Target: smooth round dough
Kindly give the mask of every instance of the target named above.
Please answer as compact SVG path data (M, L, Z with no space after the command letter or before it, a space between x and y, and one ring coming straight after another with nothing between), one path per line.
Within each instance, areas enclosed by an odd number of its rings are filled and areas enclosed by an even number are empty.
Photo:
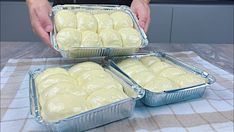
M66 82L71 83L75 85L77 85L77 81L70 76L70 75L59 74L56 74L52 75L44 79L38 84L37 83L37 87L40 94L41 93L49 87L53 85L54 84L61 82Z
M156 77L152 80L154 81L151 81L144 86L144 88L150 91L155 92L161 92L171 90L178 88L178 85L166 78L162 77Z
M41 82L41 81L49 76L56 74L60 74L69 75L69 73L67 72L68 71L62 68L56 67L52 68L49 68L45 70L41 73L37 75L35 80L36 84L36 85Z
M59 48L65 50L73 49L71 48L74 47L79 47L81 42L81 33L75 29L68 28L64 28L66 29L63 29L59 32L58 33L56 36L56 40Z
M55 84L53 84L53 85L49 87L40 94L40 104L43 105L45 101L46 102L49 98L51 98L60 94L71 94L77 96L87 97L87 94L84 89L83 89L78 85L72 84L74 83L63 82L59 82Z
M71 67L68 71L71 73L75 73L79 74L81 72L85 72L91 70L103 70L102 66L97 63L89 61L85 62L79 63Z
M112 78L97 78L95 79L88 79L83 81L82 84L83 89L85 89L88 94L90 94L96 91L104 88L109 89L115 89L122 90L123 88L121 84L119 82Z
M108 73L103 70L89 70L91 71L79 72L81 73L77 76L80 81L82 81L87 80L87 81L97 78L111 78L112 76Z
M171 79L177 76L182 75L187 73L183 70L179 68L175 67L168 67L170 68L166 68L159 73L159 76L165 77Z
M99 47L103 44L101 44L101 40L96 32L90 31L84 31L83 33L82 31L82 36L81 47Z
M123 47L140 47L141 43L141 38L139 33L136 29L132 28L123 28L118 31L120 34L122 39L123 45Z
M155 63L156 62L160 62L161 61L158 57L152 56L144 56L146 57L142 57L140 60L145 66L149 66Z
M122 47L122 40L120 34L116 31L112 29L105 29L101 31L99 35L102 41L102 43L103 47Z
M110 16L112 19L114 23L114 29L117 30L121 29L122 28L129 28L133 27L133 22L130 16L127 14L121 11L117 11L119 12L115 12L110 15Z
M65 28L74 28L74 30L77 26L77 19L75 13L71 11L67 10L60 10L62 11L58 11L55 15L54 20L55 18L55 24L57 31L58 32Z
M197 85L201 84L206 83L205 79L199 76L194 74L191 74L187 73L189 74L185 74L178 76L174 77L173 80L176 84L177 83L180 87L185 88L183 87L188 87Z
M124 92L116 89L103 89L96 91L90 95L87 99L88 102L95 108L103 106L109 104L122 100L129 98Z
M74 115L76 115L85 111L90 110L91 107L87 102L85 98L76 96L69 94L60 94L58 95L53 97L48 100L47 101L43 106L43 112L45 117L44 118L49 121L57 121L65 118L70 117Z
M141 63L138 59L134 59L131 58L127 59L126 59L122 61L117 64L119 67L124 69L130 67L134 65L141 65Z
M157 76L159 73L160 72L164 69L166 68L173 67L173 66L165 62L157 62L153 64L149 67Z
M130 75L132 76L130 77L134 79L133 80L141 86L143 87L148 83L151 81L155 81L152 79L154 79L154 75L149 71L141 71L143 72L139 72L135 74Z
M140 74L144 72L148 71L148 70L145 66L141 64L142 65L133 65L123 69L122 70L130 76L133 74L140 73Z
M113 21L111 17L107 14L96 14L94 15L98 23L98 32L100 33L101 30L106 29L113 29Z
M88 30L91 31L96 32L97 30L98 23L97 22L96 18L91 14L87 12L77 12L76 16L77 18L77 30L81 32Z

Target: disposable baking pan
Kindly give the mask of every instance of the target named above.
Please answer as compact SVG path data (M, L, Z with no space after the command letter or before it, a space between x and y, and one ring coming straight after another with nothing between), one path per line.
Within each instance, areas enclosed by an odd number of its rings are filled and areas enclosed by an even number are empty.
M127 13L131 18L132 19L134 28L140 33L141 40L141 44L140 47L129 47L115 48L95 47L72 47L71 49L67 50L63 50L58 47L56 40L56 34L57 34L55 25L53 30L50 34L51 42L55 50L57 50L63 57L68 58L86 57L95 56L104 56L123 55L128 55L137 52L139 49L144 47L148 45L148 40L146 35L143 30L139 25L137 18L128 6L120 5L95 5L89 4L91 5L58 5L53 7L51 16L54 22L54 17L57 12L61 10L70 10L76 12L80 12L78 11L93 13L93 14L98 13L111 13L117 11L121 11Z
M126 56L120 56L112 57L110 61L110 65L116 69L125 76L125 77L131 79L133 83L138 84L132 79L117 66L117 63L125 59L130 58L138 59L145 56L155 56L169 63L171 63L188 71L198 75L206 79L206 83L198 85L187 87L182 87L174 90L170 90L161 92L153 92L143 88L141 88L145 90L145 95L141 100L145 105L150 106L159 106L178 102L197 98L202 97L207 87L208 87L213 83L215 82L215 78L207 72L193 66L187 64L178 59L175 58L163 52L161 52L155 51L157 52L145 53L140 53L132 55Z
M105 69L107 71L112 74L113 77L121 83L124 87L124 91L129 97L130 98L120 101L91 110L71 117L67 118L54 122L49 122L43 119L40 108L37 89L35 86L35 78L37 74L41 73L41 72L46 69L31 69L29 73L30 78L29 85L29 90L30 108L31 114L36 120L39 123L46 127L47 127L48 131L83 131L91 129L112 122L129 117L133 112L133 110L135 106L136 100L137 100L143 97L144 93L144 91L134 84L129 80L122 78L121 79L122 75L118 72L107 63L104 63L108 61L102 61L105 59L96 57L92 59L88 59L88 61L92 61L96 62L102 65ZM86 59L79 59L75 61L78 62L82 62L87 61ZM63 66L61 67L67 68L71 67L71 65L66 65L68 66Z

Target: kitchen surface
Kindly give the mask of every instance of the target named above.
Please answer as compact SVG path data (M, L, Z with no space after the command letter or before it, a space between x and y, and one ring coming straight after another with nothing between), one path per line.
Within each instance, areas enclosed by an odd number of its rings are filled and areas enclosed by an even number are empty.
M153 131L158 132L195 132L199 131L224 132L233 132L234 125L233 121L234 113L233 97L234 47L234 4L232 0L201 0L197 1L193 0L188 1L178 0L152 0L149 5L151 13L151 21L148 32L146 34L132 13L131 9L125 8L90 6L68 6L70 10L63 6L54 9L52 17L55 25L50 37L52 48L48 47L31 29L27 6L25 2L20 0L1 1L1 113L1 132L7 132L14 131L18 132L39 131L62 131L121 132L149 132ZM94 12L87 14L78 12L82 9L86 9L86 13L92 10L101 10L104 15L100 16ZM93 17L98 25L94 31L92 25ZM113 23L113 27L109 20L109 15ZM85 19L89 20L80 25ZM127 13L121 15L120 11Z

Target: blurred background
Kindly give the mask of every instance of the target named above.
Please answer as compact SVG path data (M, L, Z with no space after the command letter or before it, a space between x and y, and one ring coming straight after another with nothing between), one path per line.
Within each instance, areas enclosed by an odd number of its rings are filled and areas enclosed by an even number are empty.
M152 19L148 34L149 41L152 43L211 43L209 44L219 43L234 44L234 5L234 0L151 0L150 6L151 10L151 15ZM1 41L11 41L36 42L40 42L39 38L32 32L25 0L1 0Z

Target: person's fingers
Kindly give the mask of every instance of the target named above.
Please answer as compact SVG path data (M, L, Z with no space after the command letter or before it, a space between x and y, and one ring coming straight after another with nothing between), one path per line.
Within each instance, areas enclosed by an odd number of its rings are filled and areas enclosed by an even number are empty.
M140 26L144 29L148 18L147 15L146 11L144 10L139 10L138 13L138 17Z
M44 43L45 43L50 47L52 47L50 40L49 33L48 35L48 30L51 30L52 32L52 29L46 29L43 27L43 23L41 23L41 17L40 19L37 12L36 14L37 10L35 10L31 9L30 12L30 16L32 28L33 32L34 32L41 38ZM49 23L48 20L47 23Z
M45 31L39 22L40 21L33 21L33 28L34 30L39 36L42 40L44 42L50 47L52 48L51 42L50 41L50 37L48 33L48 32Z
M36 11L37 18L39 19L41 25L46 32L51 32L53 29L52 22L49 16L48 11L44 10L41 9L40 11L40 9Z
M147 32L151 21L150 12L149 10L148 15L148 16L144 30L146 32Z

